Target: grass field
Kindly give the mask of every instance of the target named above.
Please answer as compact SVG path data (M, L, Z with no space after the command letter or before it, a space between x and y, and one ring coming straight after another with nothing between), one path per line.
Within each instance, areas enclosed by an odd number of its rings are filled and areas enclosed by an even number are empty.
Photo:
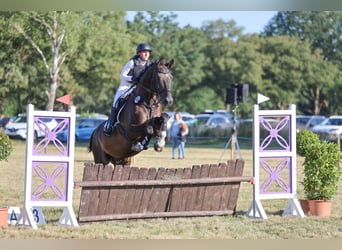
M332 216L328 218L321 218L309 216L302 219L295 217L285 217L281 216L288 200L271 200L261 201L268 217L266 220L250 218L246 216L246 212L252 200L252 184L242 182L238 202L236 216L227 216L192 218L155 219L147 220L111 221L82 224L78 227L65 227L56 225L62 213L62 208L42 208L47 224L38 226L38 230L34 230L29 227L17 226L10 226L6 228L0 228L0 238L31 239L323 239L342 238L342 181L340 181L338 195L334 197L333 202ZM221 146L217 144L209 148L197 145L187 145L187 156L185 160L171 159L171 147L166 147L162 153L157 153L150 149L139 154L132 165L142 167L175 167L190 167L196 164L216 163L223 152L222 161L230 159L230 149L223 151L224 142ZM8 161L0 161L0 206L23 206L24 196L25 154L26 147L24 141L13 141L14 150ZM75 168L74 181L82 181L83 163L92 161L92 155L87 152L86 144L78 144L75 153ZM252 166L252 149L241 149L240 153L245 162L244 176L251 176L253 171ZM304 197L300 183L302 176L302 158L297 157L298 192L299 198ZM73 203L74 211L77 216L81 189L75 189Z

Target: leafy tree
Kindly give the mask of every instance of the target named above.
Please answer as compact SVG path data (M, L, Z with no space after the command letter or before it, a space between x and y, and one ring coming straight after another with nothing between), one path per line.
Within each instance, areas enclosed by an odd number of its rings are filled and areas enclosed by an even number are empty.
M260 44L259 40L256 36L244 35L242 33L242 28L235 27L235 22L232 21L226 22L219 20L214 22L207 22L202 28L203 32L207 35L207 45L205 49L206 64L203 70L205 72L205 76L201 83L201 86L207 86L215 90L216 98L221 101L221 109L225 108L226 94L226 88L236 83L244 83L249 84L251 90L257 89L257 86L261 84L261 80L262 69L260 61L260 56L257 50ZM242 116L251 116L251 105L241 105L240 111ZM248 101L251 103L252 99Z
M265 28L263 34L267 36L280 36L284 35L297 37L310 43L313 51L319 48L322 52L325 60L341 62L342 50L342 42L341 38L342 34L342 12L338 11L323 11L319 12L315 11L281 11L276 14L269 22Z
M78 112L85 112L89 111L106 113L110 110L115 92L120 83L119 75L123 66L131 56L135 54L136 45L127 30L125 19L125 12L112 11L110 12L87 12L79 13L83 15L82 19L85 20L83 28L80 34L79 45L75 53L70 56L66 63L68 67L66 84L62 86L62 90L68 93L72 93L74 103L78 108Z
M341 109L338 101L342 96L341 92L335 90L341 88L342 84L341 72L340 74L335 67L342 69L342 42L341 38L342 34L342 13L338 11L325 11L321 12L311 11L283 11L276 14L269 22L265 28L263 34L265 36L280 36L284 35L293 37L297 37L301 40L310 44L312 53L310 62L306 61L307 66L303 75L307 85L303 91L304 99L299 98L300 101L299 106L304 113L313 114L321 113L326 115L341 112ZM308 59L307 56L303 58ZM314 68L316 73L314 75Z
M77 17L80 17L71 12L65 11L59 12L53 11L44 13L34 12L20 12L15 15L11 22L13 27L23 36L36 52L41 59L41 63L45 70L47 78L49 82L49 86L46 90L47 101L45 108L47 110L53 110L56 97L56 92L60 84L59 79L59 75L66 59L73 51L77 45L77 32L82 24L81 20Z
M23 41L17 38L15 33L11 27L10 22L10 18L12 15L12 13L6 12L0 12L0 45L2 49L0 53L0 114L4 114L11 115L11 110L15 113L20 111L16 109L15 105L18 100L20 104L22 102L14 97L18 96L18 92L25 91L28 85L28 77L23 74L24 68L23 61L25 61L25 51L26 49L23 45Z

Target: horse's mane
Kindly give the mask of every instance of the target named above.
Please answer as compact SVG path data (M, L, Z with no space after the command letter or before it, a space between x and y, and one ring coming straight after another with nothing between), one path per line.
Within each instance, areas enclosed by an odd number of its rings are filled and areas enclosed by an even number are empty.
M151 64L147 66L149 67L147 67L143 70L141 74L141 78L145 77L145 75L150 69L154 67L157 62L157 60L154 60L156 61L149 63Z

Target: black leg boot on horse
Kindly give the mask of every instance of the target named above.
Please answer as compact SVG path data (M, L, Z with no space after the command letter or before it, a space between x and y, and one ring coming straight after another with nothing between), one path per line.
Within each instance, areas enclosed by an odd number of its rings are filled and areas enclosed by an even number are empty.
M116 124L117 108L113 106L112 106L110 115L103 128L103 131L104 135L110 137L112 133L114 126L115 122Z

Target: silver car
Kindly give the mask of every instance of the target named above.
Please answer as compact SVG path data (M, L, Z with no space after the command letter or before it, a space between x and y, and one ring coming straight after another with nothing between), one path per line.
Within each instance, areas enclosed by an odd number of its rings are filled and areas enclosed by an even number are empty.
M311 130L314 126L318 125L326 119L326 117L325 116L315 115L297 115L296 118L296 124L297 132L301 131L302 130Z
M318 125L314 126L312 129L313 132L319 135L320 139L330 141L336 141L341 139L342 133L342 116L331 116Z
M5 126L4 131L4 133L8 135L10 138L14 138L26 140L27 136L27 116L24 114L19 114L16 119ZM51 130L56 127L58 123L56 119L45 117L47 118L40 118L41 121ZM45 134L35 123L34 127L35 133L34 135L35 139L46 136L45 135Z

